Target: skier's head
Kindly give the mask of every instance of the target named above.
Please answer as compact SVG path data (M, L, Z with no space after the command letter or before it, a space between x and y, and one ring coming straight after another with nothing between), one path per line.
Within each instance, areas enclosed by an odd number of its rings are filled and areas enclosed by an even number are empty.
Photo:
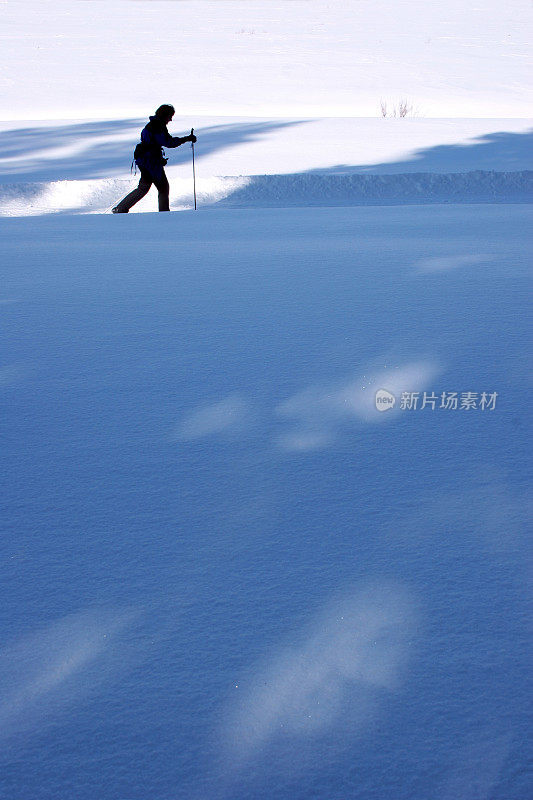
M156 110L155 115L156 117L166 124L170 122L175 113L175 110L173 106L168 104L163 104Z

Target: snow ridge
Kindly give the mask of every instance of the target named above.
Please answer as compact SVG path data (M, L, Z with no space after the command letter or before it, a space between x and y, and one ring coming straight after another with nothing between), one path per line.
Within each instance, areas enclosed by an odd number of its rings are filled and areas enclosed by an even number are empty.
M533 171L502 172L477 170L472 172L443 174L432 173L378 174L325 174L307 173L291 175L267 175L251 177L250 182L221 201L226 205L277 206L321 206L366 205L385 203L414 203L529 202L533 201Z
M533 201L533 170L506 172L477 170L465 173L346 174L316 173L216 177L200 180L197 185L199 206L267 207L346 206L392 204L463 203L527 203ZM59 213L104 213L133 187L132 181L120 179L92 179L0 184L0 216L32 216ZM171 206L173 210L191 209L191 180L179 178L171 181ZM155 200L153 191L134 208L135 212L155 211Z

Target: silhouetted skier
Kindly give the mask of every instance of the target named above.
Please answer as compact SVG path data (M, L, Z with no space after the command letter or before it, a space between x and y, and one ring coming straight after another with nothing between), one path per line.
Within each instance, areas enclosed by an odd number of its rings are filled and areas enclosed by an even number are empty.
M143 198L154 184L158 191L158 205L159 211L169 211L169 184L164 170L167 160L164 156L163 147L174 148L186 142L196 142L196 137L192 134L185 137L174 137L169 134L167 126L174 116L175 110L173 106L164 104L160 106L142 131L141 136L141 142L135 148L134 159L140 170L141 175L138 186L118 203L112 210L113 213L127 213L133 205Z

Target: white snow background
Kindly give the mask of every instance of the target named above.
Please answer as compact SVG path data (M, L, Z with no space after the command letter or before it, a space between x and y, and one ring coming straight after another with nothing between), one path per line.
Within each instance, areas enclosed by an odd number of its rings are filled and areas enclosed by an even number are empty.
M0 795L11 800L178 800L523 800L533 795L529 706L531 689L530 392L531 119L527 69L532 15L529 2L257 0L6 0L0 3L2 53L0 136L2 539L0 627ZM168 152L172 214L156 214L153 190L129 215L104 214L136 181L128 169L145 117L164 101L178 109L170 130L181 136L195 126L199 210L192 212L191 147ZM476 392L476 408L441 408L441 395ZM414 110L406 119L380 117L380 100L390 109L404 98ZM374 404L379 388L396 395L395 408L383 413ZM403 392L420 394L417 409L401 408ZM482 408L482 394L496 394L495 406Z

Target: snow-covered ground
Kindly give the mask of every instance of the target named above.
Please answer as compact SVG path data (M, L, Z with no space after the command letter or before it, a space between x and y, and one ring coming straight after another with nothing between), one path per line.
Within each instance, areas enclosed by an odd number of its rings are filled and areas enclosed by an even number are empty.
M533 795L528 699L531 688L530 402L531 370L527 359L531 239L531 131L525 65L532 21L529 3L305 0L104 0L0 2L2 53L0 147L1 337L0 379L3 519L0 621L0 796L15 800L310 800L524 800ZM163 101L179 109L170 130L181 135L195 127L199 210L193 213L190 147L168 152L172 214L102 214L135 184L128 165L144 119ZM418 117L380 118L380 99L390 107L403 97L418 108ZM155 210L153 190L134 211Z
M353 208L229 209L166 215L48 216L2 220L4 367L2 371L4 508L2 699L1 784L5 797L196 798L423 798L523 800L532 787L526 770L528 655L528 410L531 385L525 360L530 206L488 204ZM374 394L382 388L397 396L393 410L377 411ZM402 392L419 393L418 409L401 408Z
M187 114L235 114L261 116L378 116L382 98L390 107L404 98L426 117L518 117L530 114L531 6L528 0L331 0L103 0L5 0L1 3L3 68L0 80L5 101L1 116L6 119L143 116L157 95Z

